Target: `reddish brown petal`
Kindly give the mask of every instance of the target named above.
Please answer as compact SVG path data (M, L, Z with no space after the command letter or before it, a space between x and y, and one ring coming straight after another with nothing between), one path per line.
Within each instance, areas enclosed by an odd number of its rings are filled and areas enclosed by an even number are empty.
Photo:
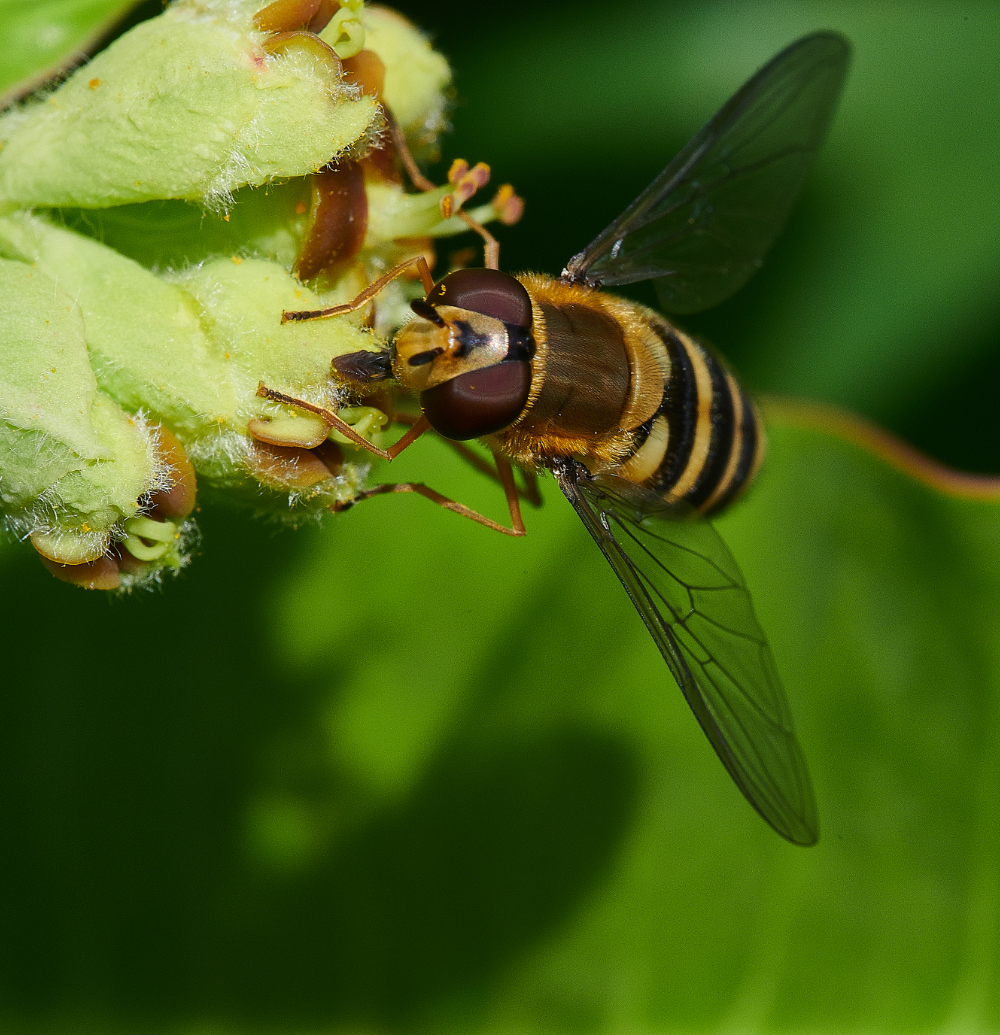
M387 138L380 146L372 149L361 161L362 167L366 180L377 182L388 182L402 185L402 176L397 163L396 154L391 140Z
M170 488L153 494L151 498L151 516L159 519L187 517L194 509L196 503L197 487L196 475L183 447L174 434L161 424L158 429L160 455L170 468L172 483Z
M316 16L321 5L321 0L276 0L256 13L252 21L258 30L268 32L286 32L292 30L305 28Z
M362 247L367 229L368 206L361 166L357 161L345 160L334 166L328 166L311 177L312 199L309 230L303 242L293 271L300 281L308 281L323 271L334 273L349 265Z
M324 29L340 8L341 4L336 0L320 0L316 13L309 22L307 26L308 30L314 33L320 33Z
M335 476L340 473L343 463L343 454L339 444L329 439L312 450L313 454L317 456L327 469L331 475Z
M311 450L289 447L277 446L255 441L249 462L252 471L262 482L283 488L308 488L332 476L331 472L319 457Z
M370 95L376 98L380 98L383 90L385 74L385 65L379 56L373 51L367 49L363 49L356 54L342 61L345 81L352 84L360 86L364 94Z
M40 559L45 567L57 578L65 582L74 584L86 589L111 590L118 588L121 580L118 566L114 557L106 554L96 560L88 563L73 565L60 564L40 555Z

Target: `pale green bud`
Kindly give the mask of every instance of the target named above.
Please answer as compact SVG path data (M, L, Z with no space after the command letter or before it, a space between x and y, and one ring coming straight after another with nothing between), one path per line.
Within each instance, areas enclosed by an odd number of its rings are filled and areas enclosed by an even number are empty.
M154 495L171 487L170 470L156 431L143 415L131 416L98 387L87 353L83 319L72 298L52 279L36 267L23 262L0 259L0 324L4 329L4 347L0 378L0 497L7 527L20 537L30 537L38 551L55 562L74 565L97 560L126 535L125 523L151 506ZM170 525L165 548L154 559L179 565L177 526ZM148 519L148 529L166 532L161 522Z
M372 97L354 97L311 48L292 44L272 54L265 47L267 35L254 30L251 19L257 4L209 4L180 0L160 16L143 23L113 43L47 97L10 112L0 119L0 199L22 206L105 206L163 198L199 199L212 206L224 206L238 187L307 174L327 163L377 125L378 107Z
M375 52L385 65L385 78L382 95L400 125L416 144L433 144L446 123L444 92L451 81L451 71L444 57L432 49L426 37L401 15L386 6L363 8L362 19L365 29L365 46ZM328 29L320 35L326 40Z
M338 403L328 370L333 356L378 346L370 334L346 319L280 324L283 309L319 308L321 300L276 263L253 259L215 259L162 278L102 244L23 212L0 219L0 253L24 259L72 298L89 359L88 375L130 411L146 410L176 433L202 479L221 488L242 488L259 497L257 444L249 433L249 422L285 412L256 394L261 381L282 392L330 408ZM357 468L348 464L342 474L308 490L309 500L317 507L350 497L358 482ZM314 439L314 418L291 413L287 419L300 421L302 442ZM293 502L302 502L302 486L293 486ZM296 437L285 434L288 446L296 445Z
M361 436L385 445L387 416L374 405L341 406L343 389L331 378L330 360L349 352L384 349L384 340L365 325L365 314L281 324L282 311L317 309L349 301L383 271L443 235L466 231L459 218L442 219L441 201L453 187L409 194L373 164L361 179L358 160L387 138L379 101L385 102L413 144L430 150L442 125L449 68L418 31L390 10L345 2L321 35L254 26L261 0L178 0L164 14L134 28L48 94L0 116L0 505L7 529L32 542L58 577L94 588L126 588L182 566L193 540L195 481L295 523L356 497L372 458L313 411L274 403L260 394L259 386L340 416ZM300 263L314 234L317 184L343 169L356 178L347 224L360 228L342 265L321 257L307 273ZM420 282L394 281L377 300L374 328L386 336L402 321ZM472 210L481 222L503 215L498 206ZM311 176L339 156L336 173Z

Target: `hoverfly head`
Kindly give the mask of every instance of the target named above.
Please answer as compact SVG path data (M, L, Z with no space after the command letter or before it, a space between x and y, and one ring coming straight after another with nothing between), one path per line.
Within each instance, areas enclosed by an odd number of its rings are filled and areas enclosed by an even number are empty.
M420 393L421 407L432 426L447 438L463 440L482 436L509 426L524 410L531 384L531 358L534 354L531 299L524 287L513 277L493 269L465 269L446 275L423 299L410 303L418 318L405 326L395 338L394 376L403 386Z

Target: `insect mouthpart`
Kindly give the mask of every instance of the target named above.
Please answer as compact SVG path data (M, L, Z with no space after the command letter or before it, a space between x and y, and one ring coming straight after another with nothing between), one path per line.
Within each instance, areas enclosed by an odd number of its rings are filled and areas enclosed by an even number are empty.
M389 379L392 375L392 356L389 350L382 350L378 352L361 351L335 357L331 364L333 374L343 380L361 385L368 385Z

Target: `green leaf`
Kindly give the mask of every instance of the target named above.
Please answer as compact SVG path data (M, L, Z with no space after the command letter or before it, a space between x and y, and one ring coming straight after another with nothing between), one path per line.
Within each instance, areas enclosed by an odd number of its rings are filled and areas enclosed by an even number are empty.
M6 0L0 7L0 34L6 43L0 58L0 90L6 91L25 80L36 81L49 70L55 71L69 62L83 57L90 45L124 16L137 3L127 0Z
M372 97L352 97L335 82L340 67L293 40L279 52L269 53L252 27L253 4L204 8L191 0L180 0L159 17L140 24L106 48L44 100L8 113L0 124L0 197L21 206L56 205L99 207L168 198L202 199L211 207L227 207L236 188L307 174L320 168L361 137L377 117Z
M208 550L193 574L161 596L116 611L116 665L140 666L142 630L154 627L175 648L169 676L138 692L81 661L82 643L108 614L17 562L18 606L8 596L2 620L19 649L9 660L11 686L33 681L34 695L10 694L1 754L18 794L9 814L5 885L15 887L0 945L34 944L39 963L7 972L7 1030L72 1030L42 1023L44 1015L83 1016L72 990L84 982L110 1033L169 1012L171 1032L211 1018L226 1031L586 1031L935 1029L960 1019L963 1030L986 1030L997 1021L993 876L1000 847L996 721L990 688L998 684L998 501L946 497L830 435L778 423L761 483L718 527L741 563L787 687L819 798L823 837L814 850L782 843L746 805L717 762L616 580L551 482L524 541L505 540L413 497L373 500L327 526L276 539L226 510L202 514ZM398 470L488 509L499 494L442 446L421 442ZM52 622L64 629L65 654L40 650ZM35 991L34 966L47 975L49 992Z
M742 565L788 691L819 796L823 839L810 851L785 845L756 818L726 778L612 575L551 483L523 541L509 541L410 497L379 498L319 527L280 536L227 508L204 508L205 556L167 593L113 605L55 584L25 552L6 551L1 609L7 646L0 732L0 1027L14 1034L73 1033L565 1032L994 1030L999 1025L996 876L999 847L997 503L944 497L830 436L778 424L759 485L718 526ZM714 71L709 111L757 60L733 70L718 35L745 42L759 16L761 59L803 29L886 18L859 6L823 8L804 26L786 8L691 6L688 22L664 9L661 35L650 32L650 8L579 7L542 25L463 6L434 14L466 64L461 118L477 122L484 146L504 128L525 141L521 171L541 170L527 210L549 216L505 252L512 266L558 265L620 208L625 172L593 178L560 134L578 129L589 162L622 152L625 117L649 140L666 108L694 103L664 80L685 48ZM969 111L989 130L989 93L976 84L930 122L909 102L910 149L889 169L890 135L857 136L858 153L843 176L824 172L772 284L728 317L768 365L775 349L785 371L816 345L856 391L903 401L936 429L938 380L908 382L884 356L961 365L978 343L968 326L989 327L991 297L970 277L967 300L936 289L955 274L913 242L937 201L910 190L890 204L893 176L930 140L945 195L964 156L946 143ZM867 61L906 73L957 86L967 65L959 39L987 47L992 6L938 6L895 10L898 22L871 35ZM499 517L499 492L438 443L423 441L376 477L420 480ZM968 212L948 254L973 259L992 231L973 194L951 192L951 211ZM843 221L858 166L887 169L871 205L892 217ZM877 131L899 124L873 87L854 113ZM614 94L641 74L655 81L659 107ZM785 338L763 334L772 321L801 327ZM837 277L801 258L832 254ZM917 48L900 29L926 24ZM478 105L486 90L496 99L493 115ZM477 60L482 92L468 91ZM511 42L540 40L526 56ZM930 271L911 292L910 272Z

